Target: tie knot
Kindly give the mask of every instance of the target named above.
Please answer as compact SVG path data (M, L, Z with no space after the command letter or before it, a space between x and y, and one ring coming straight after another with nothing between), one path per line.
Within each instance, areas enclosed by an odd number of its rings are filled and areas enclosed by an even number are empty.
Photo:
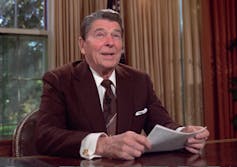
M110 86L112 83L113 82L108 79L104 79L101 84L103 87L107 89L111 87Z

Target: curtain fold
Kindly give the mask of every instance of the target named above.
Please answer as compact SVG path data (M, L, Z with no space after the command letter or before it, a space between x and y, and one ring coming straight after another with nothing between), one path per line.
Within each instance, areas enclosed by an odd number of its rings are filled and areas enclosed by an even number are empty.
M237 102L233 102L232 95L229 90L232 88L231 81L231 77L237 77L237 53L236 48L232 50L228 50L231 41L237 38L237 4L236 0L202 0L202 25L203 29L202 32L202 60L203 64L204 96L205 123L209 128L211 132L211 139L215 139L236 138L237 134L232 123L233 118L237 113Z
M183 88L184 92L184 116L187 124L198 124L203 123L203 109L202 78L201 72L202 72L201 66L200 43L200 14L199 7L200 9L200 4L199 0L183 0L183 30L182 49L183 47L183 76L184 84Z
M99 9L103 9L107 7L107 0L55 0L54 3L54 30L53 34L54 42L54 54L56 55L51 55L50 61L49 68L54 68L62 65L72 61L78 60L82 58L80 52L78 44L78 36L80 32L80 23L84 16Z
M180 5L179 0L128 0L130 1L121 0L121 11L124 18L125 32L125 53L128 64L149 74L154 84L155 91L173 118L177 121L183 124L203 124L202 99L202 85L199 47L199 25L198 4L199 0L195 0L191 2L187 1L183 1L183 14L189 16L183 20L184 25L180 25Z

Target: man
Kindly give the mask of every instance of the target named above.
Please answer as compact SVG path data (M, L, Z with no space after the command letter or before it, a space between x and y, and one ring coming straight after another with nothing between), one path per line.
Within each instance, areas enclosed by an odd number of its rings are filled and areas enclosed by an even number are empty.
M38 151L42 154L76 157L83 157L89 159L97 157L105 157L131 160L142 155L147 150L151 149L151 145L147 138L141 134L142 129L148 134L156 124L160 124L169 128L189 132L198 130L203 127L197 126L182 127L171 119L165 109L161 104L154 92L151 81L148 75L125 65L119 64L120 59L123 46L122 41L123 32L122 21L118 13L109 9L96 12L84 18L81 27L81 35L79 38L79 45L82 53L85 57L85 60L71 63L62 67L46 73L43 78L44 83L36 134ZM199 153L204 146L206 140L209 135L209 131L205 130L203 132L187 140L186 145L186 149L193 153ZM105 82L109 83L109 86L104 86Z

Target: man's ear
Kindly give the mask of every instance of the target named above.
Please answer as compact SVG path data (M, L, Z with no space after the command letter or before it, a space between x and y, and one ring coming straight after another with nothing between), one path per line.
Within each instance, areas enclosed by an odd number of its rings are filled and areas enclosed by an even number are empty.
M80 35L78 39L78 44L81 52L84 56L85 54L85 48L84 47L85 41Z

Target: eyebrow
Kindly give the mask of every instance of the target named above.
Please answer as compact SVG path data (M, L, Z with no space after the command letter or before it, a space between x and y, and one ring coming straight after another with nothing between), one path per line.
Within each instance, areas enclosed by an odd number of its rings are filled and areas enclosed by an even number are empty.
M97 30L96 28L94 32L101 31L105 31L105 29L103 28L97 28ZM123 32L119 29L116 29L113 31L121 33Z
M121 33L122 35L122 31L119 29L115 29L115 31Z
M94 32L100 31L104 31L104 29L102 28L96 28Z

